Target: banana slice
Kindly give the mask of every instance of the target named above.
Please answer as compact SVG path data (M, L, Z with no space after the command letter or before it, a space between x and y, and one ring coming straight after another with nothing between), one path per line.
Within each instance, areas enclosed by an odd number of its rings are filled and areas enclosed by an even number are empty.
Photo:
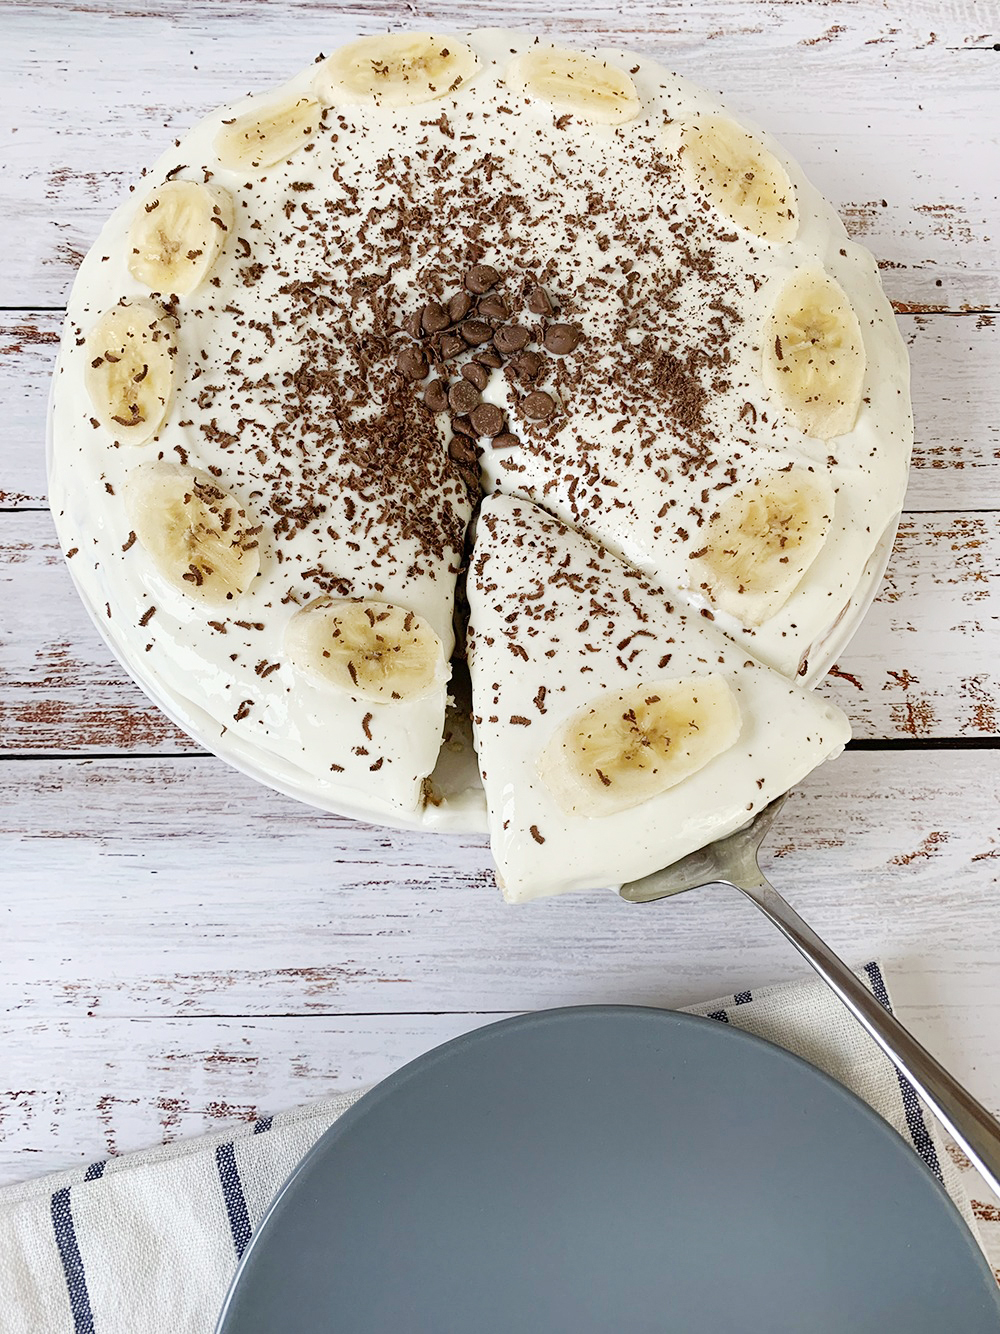
M188 181L168 181L154 190L141 203L128 233L128 267L132 276L155 292L182 295L190 293L205 279L217 260L233 230L234 210L231 196L224 190Z
M773 154L753 136L727 117L712 117L689 125L683 130L681 158L715 207L742 228L763 239L773 242L788 242L794 238L798 229L795 190L784 168Z
M555 735L538 759L538 772L563 810L570 815L590 817L609 815L637 806L681 782L734 744L741 728L737 701L726 678L717 674L680 680L659 681L618 693L604 694L573 716Z
M443 644L426 620L406 608L375 600L323 599L302 609L290 620L285 637L285 649L294 666L317 684L332 686L355 699L387 704L421 698L446 682L448 673Z
M214 148L221 165L234 170L267 167L288 158L315 137L321 121L322 108L316 98L300 95L267 102L222 126L214 142Z
M86 338L87 362L85 382L96 419L119 441L140 444L146 442L156 434L166 417L172 394L176 348L172 327L161 308L149 300L123 301L102 314Z
M784 605L819 552L829 532L834 510L834 491L829 479L797 467L768 474L731 495L723 504L717 516L699 532L705 542L691 561L692 578L718 607L736 617L743 625L759 625L772 617Z
M820 269L794 275L783 287L766 324L763 343L763 373L765 382L778 398L788 416L803 433L825 441L853 430L861 398L867 360L859 321L843 289Z
M571 113L585 121L608 124L619 124L633 120L641 113L642 105L632 79L623 71L593 55L551 47L538 46L524 53L513 61L506 77L509 85L550 103L560 111Z
M324 101L335 105L372 103L393 106L423 103L451 95L472 78L479 68L478 56L470 46L454 37L419 33L400 33L366 37L341 47L319 66L314 87Z
M177 465L154 463L132 470L127 479L126 504L133 530L163 578L194 599L220 605L236 599L247 590L260 568L259 526L240 500L222 489L212 475Z

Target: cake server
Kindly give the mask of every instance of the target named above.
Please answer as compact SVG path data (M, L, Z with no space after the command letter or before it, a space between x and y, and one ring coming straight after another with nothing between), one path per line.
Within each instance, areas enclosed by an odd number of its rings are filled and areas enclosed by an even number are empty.
M758 851L786 797L782 796L762 810L745 828L686 857L667 868L621 886L620 895L631 903L647 903L712 884L740 890L781 931L829 986L913 1086L960 1145L994 1191L1000 1194L1000 1123L907 1031L760 873Z

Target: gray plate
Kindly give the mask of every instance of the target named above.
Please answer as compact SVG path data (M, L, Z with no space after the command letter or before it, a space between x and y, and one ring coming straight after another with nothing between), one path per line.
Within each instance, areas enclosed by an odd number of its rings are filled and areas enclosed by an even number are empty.
M983 1257L950 1200L916 1155L882 1120L840 1085L781 1049L717 1022L651 1009L603 1006L547 1011L499 1023L452 1041L409 1064L357 1103L323 1136L280 1193L245 1254L220 1323L220 1334L657 1334L846 1334L998 1334L1000 1292Z

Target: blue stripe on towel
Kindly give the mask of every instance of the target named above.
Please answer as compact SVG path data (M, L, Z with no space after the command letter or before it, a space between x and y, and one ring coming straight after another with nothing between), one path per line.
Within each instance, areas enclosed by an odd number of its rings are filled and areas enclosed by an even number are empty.
M103 1176L106 1165L106 1160L100 1160L89 1165L86 1170L84 1180L86 1182L99 1179Z
M943 1175L935 1147L923 1115L922 1108L915 1090L907 1078L896 1070L906 1121L914 1147L921 1158L939 1180L943 1182ZM872 961L863 966L870 981L873 993L878 1002L891 1014L892 1008L886 987L877 963Z
M217 1146L215 1154L218 1174L229 1221L232 1237L237 1259L241 1259L251 1237L251 1229L246 1201L236 1163L233 1142L228 1142Z
M77 1240L70 1201L70 1189L66 1187L55 1192L51 1199L51 1218L65 1278L75 1334L94 1334L94 1324L83 1264Z
M265 1133L271 1129L273 1121L273 1116L267 1115L257 1119L254 1123L253 1134L258 1134Z

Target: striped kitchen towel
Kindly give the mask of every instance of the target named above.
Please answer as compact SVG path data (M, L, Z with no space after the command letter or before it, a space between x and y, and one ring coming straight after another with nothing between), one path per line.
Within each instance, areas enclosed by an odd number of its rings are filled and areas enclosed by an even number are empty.
M237 1263L276 1192L307 1150L360 1094L352 1094L274 1115L226 1132L93 1163L90 1167L0 1190L0 1333L5 1334L210 1334ZM789 1049L831 1074L864 1099L904 1136L949 1192L974 1232L977 1227L964 1186L960 1157L949 1151L939 1130L910 1087L826 987L812 982L743 993L689 1010L738 1026ZM870 962L859 974L887 1009L891 1004L879 965Z

